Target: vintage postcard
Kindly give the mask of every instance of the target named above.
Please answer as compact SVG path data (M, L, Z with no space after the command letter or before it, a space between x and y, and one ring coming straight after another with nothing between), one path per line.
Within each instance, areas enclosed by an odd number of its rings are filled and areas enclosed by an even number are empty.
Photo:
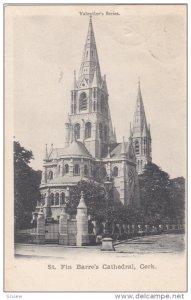
M187 292L187 199L186 195L187 169L186 153L187 91L187 5L81 5L24 5L4 5L5 117L5 232L4 291L9 292L168 292Z

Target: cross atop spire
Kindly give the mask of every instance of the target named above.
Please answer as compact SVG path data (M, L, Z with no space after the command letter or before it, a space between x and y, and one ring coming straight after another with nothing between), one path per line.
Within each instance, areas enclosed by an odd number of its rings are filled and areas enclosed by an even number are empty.
M102 79L101 78L101 74L98 56L96 44L94 34L92 20L91 16L90 15L88 31L84 48L82 60L80 69L79 80L79 87L87 86L91 86L94 76L94 75L96 69L98 83L101 84Z

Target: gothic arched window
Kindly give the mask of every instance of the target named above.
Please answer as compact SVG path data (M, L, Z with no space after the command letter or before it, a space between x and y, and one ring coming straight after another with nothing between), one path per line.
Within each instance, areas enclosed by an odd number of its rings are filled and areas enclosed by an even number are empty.
M139 154L139 141L137 139L135 142L135 153L138 154Z
M73 114L74 113L73 104L71 106L71 114Z
M96 90L97 89L93 88L93 97L96 98Z
M91 123L89 122L88 121L85 125L85 138L91 138Z
M65 193L63 191L60 196L60 205L63 205L65 202Z
M55 196L55 205L59 205L59 193L56 193Z
M75 175L79 175L80 173L80 168L79 164L75 164L74 169L74 173Z
M112 174L113 177L117 177L118 175L118 167L116 165L113 169Z
M69 165L67 164L65 164L65 174L68 174L69 170Z
M104 138L106 142L107 140L107 126L105 126L104 129Z
M86 164L84 167L84 175L87 176L88 174L88 166Z
M104 95L102 95L101 98L101 112L104 112L105 110L105 102Z
M76 125L75 123L74 130L74 134L76 139L80 139L80 125L78 122Z
M73 112L75 115L76 111L76 103L74 103L74 108Z
M85 92L83 92L80 96L79 107L81 112L81 110L86 110L87 108L87 96Z
M51 171L49 171L48 176L49 181L50 180L53 179L53 172Z
M102 125L100 122L99 127L99 134L101 140L103 138Z
M50 205L54 205L54 194L52 192L50 195Z

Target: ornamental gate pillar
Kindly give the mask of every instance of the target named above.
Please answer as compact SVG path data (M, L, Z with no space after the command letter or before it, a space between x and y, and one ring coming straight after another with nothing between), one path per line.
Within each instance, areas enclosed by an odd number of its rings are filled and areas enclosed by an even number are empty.
M85 245L89 244L88 227L88 222L87 207L84 200L84 195L82 191L81 194L80 202L77 208L77 213L76 217L77 223L77 232L76 245L79 246Z

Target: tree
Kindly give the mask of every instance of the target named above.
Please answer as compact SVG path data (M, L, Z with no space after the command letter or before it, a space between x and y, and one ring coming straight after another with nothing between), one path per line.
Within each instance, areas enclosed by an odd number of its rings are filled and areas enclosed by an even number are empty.
M175 221L179 221L184 223L185 213L185 181L184 177L176 177L178 178L171 179L170 182L170 193L171 198L170 207L171 207L170 214L170 218Z
M66 211L70 214L77 214L77 207L79 203L80 199L80 194L82 190L84 192L84 196L85 202L87 206L88 214L95 220L99 222L108 221L111 229L112 224L133 224L137 222L142 222L143 218L142 213L141 215L141 210L134 207L126 207L119 201L114 200L113 194L111 189L108 195L108 200L107 195L105 190L103 184L98 184L92 181L88 182L89 181L81 181L71 189L69 202L66 205Z
M154 224L158 224L162 222L165 218L170 216L170 211L171 207L170 202L171 202L170 195L170 187L171 181L170 183L169 175L165 172L160 169L157 165L152 163L148 163L145 167L143 174L139 175L139 180L141 200L141 204L145 218L145 221Z
M92 218L96 220L102 221L104 220L106 203L105 200L105 191L102 185L96 183L92 181L87 182L82 180L83 181L78 182L78 184L71 189L70 193L70 197L69 201L66 205L66 211L70 214L76 214L78 203L79 205L81 191L85 192L84 193L84 196L85 202L87 206L88 214L92 216Z
M30 151L21 146L19 142L15 140L14 145L14 212L16 224L16 228L26 228L30 224L32 213L35 209L37 201L40 199L39 188L41 177L41 171L36 171L32 169L29 165L30 162L33 157L32 151Z

